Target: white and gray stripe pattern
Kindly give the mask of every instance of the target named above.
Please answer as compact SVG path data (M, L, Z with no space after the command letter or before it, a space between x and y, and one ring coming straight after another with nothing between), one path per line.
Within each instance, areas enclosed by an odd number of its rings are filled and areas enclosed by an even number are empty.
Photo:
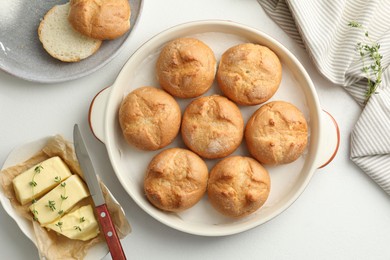
M304 46L320 73L334 83L344 87L364 109L351 134L351 159L386 191L390 196L390 70L386 68L390 63L390 0L374 1L356 0L257 0L270 17L288 34L300 44ZM347 26L350 21L357 21L368 31L371 39L381 45L380 52L383 56L382 63L384 69L381 86L365 105L367 86L366 74L362 72L363 64L359 54L356 49L356 43L365 41L364 31Z

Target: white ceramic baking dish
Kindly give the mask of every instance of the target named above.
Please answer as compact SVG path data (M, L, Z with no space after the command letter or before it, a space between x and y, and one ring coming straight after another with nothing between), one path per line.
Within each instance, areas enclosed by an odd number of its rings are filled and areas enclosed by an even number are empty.
M191 22L179 25L162 32L152 38L140 47L130 58L124 66L112 86L101 91L91 103L90 114L90 124L93 132L106 146L111 164L122 186L135 202L147 213L162 223L181 231L193 234L207 236L219 236L235 234L257 226L264 223L273 218L288 208L304 190L316 169L324 166L332 160L337 151L340 137L337 124L331 115L321 109L314 85L305 69L290 51L269 36L255 29L229 21L211 20ZM266 166L271 176L271 190L270 195L265 205L253 214L243 219L233 219L222 216L212 208L205 195L203 199L192 208L180 213L169 213L158 210L149 203L144 195L143 188L144 172L151 158L160 151L150 152L141 151L129 146L123 138L118 121L118 110L123 97L134 89L143 86L159 86L156 80L154 67L157 56L163 45L169 41L180 37L195 37L203 41L212 48L218 61L224 51L235 44L246 42L256 43L267 46L279 56L283 67L283 78L279 89L271 100L283 100L288 101L300 108L308 121L310 134L308 147L303 156L293 163L285 165L272 167ZM240 107L245 123L250 116L259 106L252 107ZM185 147L179 135L169 147ZM248 155L244 142L233 154ZM216 82L207 95L216 93L221 95ZM190 100L179 99L179 104L183 110ZM210 170L217 160L206 160Z

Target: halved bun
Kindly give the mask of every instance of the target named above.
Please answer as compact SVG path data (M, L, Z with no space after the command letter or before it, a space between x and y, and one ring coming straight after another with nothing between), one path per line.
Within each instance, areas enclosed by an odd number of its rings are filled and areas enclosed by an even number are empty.
M90 38L74 30L68 21L69 3L62 5L57 5L48 11L39 25L38 32L39 38L45 50L53 57L65 62L76 62L86 58L92 55L100 48L102 41Z

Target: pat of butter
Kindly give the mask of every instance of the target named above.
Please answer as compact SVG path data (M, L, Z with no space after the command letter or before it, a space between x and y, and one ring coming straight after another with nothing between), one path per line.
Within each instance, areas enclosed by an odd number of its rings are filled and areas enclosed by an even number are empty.
M58 179L62 180L66 179L72 175L68 167L62 160L60 157L56 156L48 159L36 165L19 175L13 179L13 185L15 192L16 197L19 202L24 205L30 202L34 199L38 198L50 190L58 184Z
M86 241L95 237L99 234L99 226L95 217L93 209L91 205L87 205L80 208L60 218L60 219L46 225L45 227L65 236L71 239Z
M54 221L59 218L65 213L67 212L78 202L89 195L88 189L84 183L78 175L72 175L66 180L62 182L56 187L46 194L35 203L30 206L30 210L37 218L41 225L45 225Z

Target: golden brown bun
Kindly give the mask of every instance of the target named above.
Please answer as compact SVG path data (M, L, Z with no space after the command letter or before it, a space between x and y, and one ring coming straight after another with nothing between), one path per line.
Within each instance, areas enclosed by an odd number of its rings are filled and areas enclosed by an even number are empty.
M128 0L70 0L70 9L68 19L73 28L79 32L89 37L96 39L105 40L114 39L119 37L129 30L130 26L130 18L131 12L129 2Z
M244 122L239 108L232 102L226 98L218 95L214 95L199 98L192 101L187 107L184 113L182 121L181 132L184 143L193 151L202 157L211 159L224 157L232 153L241 143L243 136Z
M162 88L174 96L181 98L191 98L199 96L206 92L211 86L214 80L216 71L216 60L213 52L206 44L199 40L192 38L179 38L166 44L159 55L156 65L157 78Z
M282 101L274 101L261 106L251 117L248 122L245 129L245 138L250 154L261 163L273 165L289 163L295 161L303 152L307 144L308 138L308 127L304 116L300 110L290 103Z
M122 131L125 138L128 143L137 147L143 150L156 150L164 147L172 142L177 135L179 131L181 120L181 113L179 105L171 95L160 89L152 87L141 87L128 94L122 102L119 111L119 120Z
M255 160L249 157L233 156L224 159L217 163L213 168L210 173L208 185L208 197L213 207L224 215L231 217L238 218L246 216L252 213L261 207L267 199L270 191L270 178L266 169L259 163Z
M257 44L246 43L234 46L230 48L222 55L217 72L217 79L219 86L225 95L230 99L241 105L255 105L263 103L272 97L277 90L281 81L282 73L282 66L276 54L268 48Z
M208 170L204 161L194 153L188 150L179 148L172 148L163 151L154 157L147 168L146 175L144 181L144 190L149 201L156 207L166 211L176 212L184 210L189 208L196 204L203 196L207 188Z

